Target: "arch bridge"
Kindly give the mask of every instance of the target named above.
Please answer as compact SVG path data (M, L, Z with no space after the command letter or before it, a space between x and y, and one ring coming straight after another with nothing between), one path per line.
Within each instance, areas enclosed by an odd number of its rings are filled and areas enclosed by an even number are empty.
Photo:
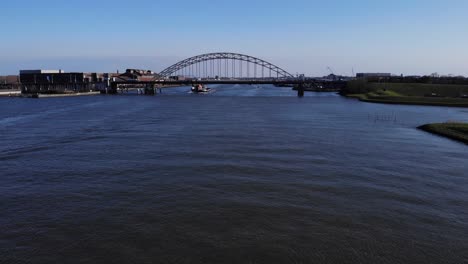
M122 80L112 82L111 92L115 93L120 85L145 86L145 93L154 94L157 88L170 87L184 85L211 84L272 84L278 86L295 86L298 92L298 96L304 96L305 86L319 88L317 80L300 77L295 77L283 69L273 64L261 59L247 55L235 53L223 52L219 53L211 53L195 56L181 61L167 68L162 71L150 81L136 80Z
M202 78L229 78L233 79L252 78L277 78L294 78L294 76L283 69L273 64L261 59L247 55L235 53L222 52L220 53L212 53L204 54L192 57L179 62L163 70L160 74L162 77L179 76Z

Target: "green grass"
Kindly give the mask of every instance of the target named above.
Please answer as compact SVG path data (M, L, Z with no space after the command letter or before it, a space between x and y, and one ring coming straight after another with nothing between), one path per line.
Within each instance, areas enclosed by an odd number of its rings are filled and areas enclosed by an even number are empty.
M368 98L366 94L349 94L345 95L346 97L360 99L360 100L364 100Z
M364 101L380 103L399 104L429 105L444 106L464 107L468 107L468 99L458 98L450 98L428 97L404 96L376 96L368 95L366 100Z
M458 141L463 142L468 145L468 123L463 123L447 122L447 123L425 124L427 125L420 126L419 129L435 134L447 137Z
M468 95L468 85L461 85L439 84L432 84L410 83L367 83L368 89L371 91L382 91L386 90L399 95L404 96L412 96L423 97L432 94L436 94L441 97L449 97L458 98L463 95Z
M362 101L375 103L398 104L425 105L445 106L464 107L468 107L468 98L463 98L464 95L468 95L468 85L449 85L439 84L403 83L371 83L364 80L349 81L344 93L348 97L357 98Z
M376 103L397 104L420 105L445 106L458 107L468 107L468 99L464 98L455 98L433 97L405 96L381 95L375 92L372 92L364 94L349 94L345 96L352 98L356 98L362 101L367 102ZM392 94L392 91L387 91L386 94Z

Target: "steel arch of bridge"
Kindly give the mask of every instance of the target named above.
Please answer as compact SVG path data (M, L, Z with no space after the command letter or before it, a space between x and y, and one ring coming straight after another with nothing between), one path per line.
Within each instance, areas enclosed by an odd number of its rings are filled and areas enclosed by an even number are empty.
M247 55L234 53L223 52L221 53L212 53L204 54L192 57L179 62L167 68L159 73L163 77L168 77L181 70L192 65L200 63L207 61L226 60L232 60L243 61L257 65L276 73L277 77L286 78L294 78L294 76L281 68L264 60Z

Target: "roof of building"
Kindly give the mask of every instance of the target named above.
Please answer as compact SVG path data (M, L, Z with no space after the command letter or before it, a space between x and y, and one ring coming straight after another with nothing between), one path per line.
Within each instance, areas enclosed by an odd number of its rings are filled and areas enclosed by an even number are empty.
M64 71L62 70L44 70L41 69L37 70L20 70L20 74L51 74L64 73Z

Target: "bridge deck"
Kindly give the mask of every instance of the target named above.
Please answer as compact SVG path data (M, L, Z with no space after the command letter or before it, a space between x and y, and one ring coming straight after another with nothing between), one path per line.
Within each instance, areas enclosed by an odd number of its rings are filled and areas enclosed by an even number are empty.
M152 85L150 84L159 85L181 85L204 84L263 84L284 85L305 84L309 84L318 83L314 80L293 80L289 79L283 80L279 79L273 80L235 80L234 79L230 80L200 79L202 80L166 80L144 81L117 81L113 83L118 84L147 84Z

